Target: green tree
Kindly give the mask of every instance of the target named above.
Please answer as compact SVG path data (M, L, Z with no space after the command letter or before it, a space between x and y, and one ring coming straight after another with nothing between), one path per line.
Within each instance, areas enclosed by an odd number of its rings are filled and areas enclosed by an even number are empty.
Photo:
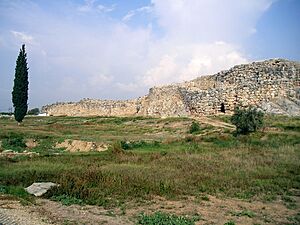
M12 94L12 100L14 108L14 112L15 120L19 123L21 123L25 116L27 112L28 107L27 103L28 99L28 77L27 56L25 50L25 45L23 44L17 59L16 64L15 73L14 84Z
M31 115L38 115L40 112L39 108L35 108L28 110L28 113L26 114Z
M257 130L263 126L263 119L264 115L263 112L257 111L257 109L255 108L241 109L237 107L234 111L234 115L231 118L231 122L236 126L236 130L237 134L248 134L252 132L256 132Z

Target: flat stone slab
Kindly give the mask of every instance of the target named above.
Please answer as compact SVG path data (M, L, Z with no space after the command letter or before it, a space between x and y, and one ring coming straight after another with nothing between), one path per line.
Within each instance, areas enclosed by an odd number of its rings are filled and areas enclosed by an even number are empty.
M53 187L58 186L57 184L50 182L42 182L38 183L34 183L28 187L24 189L29 193L32 194L38 197L41 196L46 193L49 189Z

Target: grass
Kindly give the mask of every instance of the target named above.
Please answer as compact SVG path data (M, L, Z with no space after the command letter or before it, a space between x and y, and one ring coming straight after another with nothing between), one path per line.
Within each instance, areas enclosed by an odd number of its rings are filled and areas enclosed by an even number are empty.
M83 203L84 202L80 199L74 198L76 197L71 197L67 195L63 194L65 195L52 196L50 199L52 200L61 202L63 205L67 205L68 206L73 204L82 205Z
M15 122L6 118L0 118L0 137L2 141L16 134L24 139L35 138L40 145L30 150L40 152L40 157L0 158L0 185L7 187L25 187L39 181L51 181L61 185L51 190L46 197L60 201L66 204L93 204L107 207L119 205L125 201L131 201L148 200L157 195L172 199L177 199L188 195L203 196L203 200L210 200L204 196L217 194L227 197L236 197L246 199L256 198L272 200L279 196L289 196L290 189L300 189L300 134L297 128L300 124L300 117L266 117L266 126L277 129L262 131L245 136L241 135L237 137L227 130L223 132L212 127L201 126L210 131L207 135L187 134L193 120L186 118L176 118L160 119L139 117L135 118L94 117L87 118L65 117L31 117L25 118L23 126L17 126ZM54 148L55 143L67 139L79 139L89 141L104 142L112 146L107 152L69 153ZM286 123L291 128L283 128ZM60 155L52 154L60 151ZM292 208L294 202L289 202Z
M34 202L34 198L24 190L24 188L20 186L8 186L0 185L0 194L3 194L19 198L20 199L22 199L22 203L27 204L31 202Z
M233 221L228 221L230 222L227 222L223 225L235 225L237 224Z
M191 218L183 216L179 216L165 213L161 212L157 212L151 215L147 215L143 213L139 215L139 217L137 225L171 225L169 224L176 225L194 225L196 221L200 220L200 216L198 215L195 216Z
M243 210L239 212L232 212L232 215L235 216L239 217L244 216L251 218L255 217L255 213L249 210Z
M300 224L300 213L299 211L296 215L288 217L288 220L291 222L287 224L290 225L295 225Z

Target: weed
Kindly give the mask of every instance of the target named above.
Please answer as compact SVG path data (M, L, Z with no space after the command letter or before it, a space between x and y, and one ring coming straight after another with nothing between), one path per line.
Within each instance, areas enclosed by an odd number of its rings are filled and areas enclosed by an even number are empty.
M30 202L34 202L34 198L23 189L25 188L18 186L8 186L0 185L0 194L7 194L13 196L14 196L21 199L22 200L22 204L26 205Z
M198 215L191 218L190 218L183 216L179 216L165 213L161 212L155 212L155 213L151 215L147 215L143 213L140 214L139 217L137 224L138 225L170 225L168 224L177 225L194 225L196 221L200 220L200 216L198 216Z
M83 200L79 199L75 197L73 197L66 195L61 195L57 196L52 196L51 199L52 200L61 202L63 205L67 205L68 206L74 204L81 205L83 204Z
M255 217L255 213L249 210L242 210L244 211L236 212L232 212L232 215L235 216L239 217L243 216L247 216L247 217L251 218Z
M126 150L139 149L152 148L156 148L160 147L160 142L156 141L152 142L147 142L143 140L139 141L122 141L120 142L122 149Z
M298 206L296 202L296 199L295 201L292 197L285 195L284 195L281 197L284 202L285 206L289 209L296 209Z
M202 197L201 195L201 200L206 201L210 201L209 197L207 195L203 195Z
M224 224L225 225L235 225L237 224L233 221L229 221Z
M25 150L26 146L23 135L15 133L10 133L2 142L2 147L5 149L10 149L15 151L20 152Z
M192 134L199 133L200 129L201 130L200 126L198 122L193 121L189 129L189 133Z
M288 224L291 225L299 225L300 223L300 211L299 213L295 214L297 215L291 216L287 218L291 223Z

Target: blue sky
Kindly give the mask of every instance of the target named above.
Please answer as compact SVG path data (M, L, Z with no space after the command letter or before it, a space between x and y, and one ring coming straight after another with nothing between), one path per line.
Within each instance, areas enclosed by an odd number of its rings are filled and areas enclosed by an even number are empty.
M29 72L29 107L32 108L59 101L76 101L83 98L126 99L145 95L150 87L160 85L190 80L198 76L210 74L229 68L233 65L272 58L284 58L300 61L300 0L294 0L102 0L0 0L0 111L6 111L11 105L11 92L13 84L15 63L21 45L25 43L28 56Z

